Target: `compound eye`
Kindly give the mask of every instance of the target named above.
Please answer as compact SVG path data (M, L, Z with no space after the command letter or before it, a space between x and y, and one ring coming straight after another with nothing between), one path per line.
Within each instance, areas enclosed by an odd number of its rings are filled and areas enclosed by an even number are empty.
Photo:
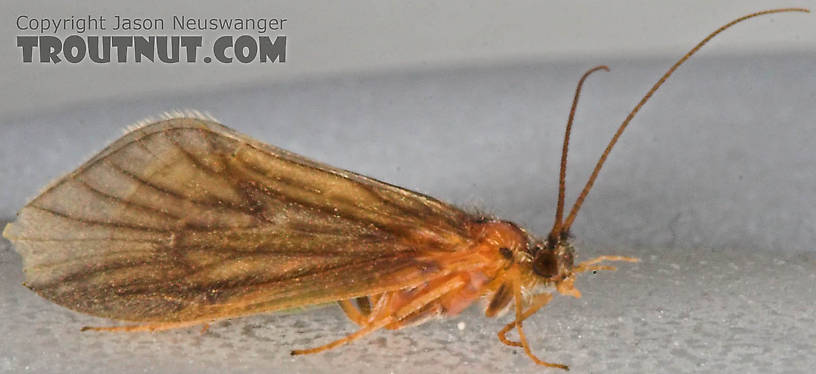
M540 252L535 258L533 262L533 271L538 275L546 278L550 278L555 276L558 274L557 261L555 258L554 253L550 252Z

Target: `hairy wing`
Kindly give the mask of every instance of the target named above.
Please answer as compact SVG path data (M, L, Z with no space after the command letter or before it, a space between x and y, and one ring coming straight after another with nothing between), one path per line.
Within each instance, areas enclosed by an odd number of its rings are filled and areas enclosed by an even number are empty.
M53 302L92 315L133 321L184 321L235 316L333 301L407 287L422 282L422 278L439 270L426 254L465 249L470 241L466 226L467 214L435 199L343 170L336 169L259 142L216 123L196 118L178 118L154 123L128 133L73 172L60 179L22 209L17 220L3 231L23 257L27 286Z

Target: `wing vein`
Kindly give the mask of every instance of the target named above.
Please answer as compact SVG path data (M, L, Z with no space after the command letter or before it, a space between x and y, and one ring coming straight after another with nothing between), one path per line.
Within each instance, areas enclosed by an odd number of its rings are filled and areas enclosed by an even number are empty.
M165 233L169 231L145 226L127 224L119 222L111 222L99 221L70 215L50 208L39 206L32 203L27 206L35 209L63 218L89 225L95 225L119 228L124 228L150 232Z
M88 190L106 200L109 200L113 202L120 203L132 208L140 209L147 212L156 213L171 219L180 219L180 217L159 209L115 196L102 191L92 186L81 178L76 178L75 180Z
M195 204L205 208L228 209L243 214L247 213L239 207L234 205L230 202L226 201L211 202L194 199L176 192L157 185L125 169L113 162L108 163L116 170L126 176L143 185L153 189L158 192L163 193L174 198Z

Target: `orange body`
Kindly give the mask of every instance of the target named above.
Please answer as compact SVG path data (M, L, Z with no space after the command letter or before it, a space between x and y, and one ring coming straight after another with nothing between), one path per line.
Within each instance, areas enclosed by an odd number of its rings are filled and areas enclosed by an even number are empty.
M491 300L489 316L495 316L498 309L505 309L512 299L503 295L493 295L501 287L503 280L501 276L514 262L513 253L519 253L527 250L527 234L510 222L495 221L473 222L469 228L476 242L466 249L458 252L424 259L437 265L439 269L432 274L441 275L415 286L409 288L358 298L354 306L349 299L340 303L349 318L359 325L364 326L402 309L419 298L435 295L435 299L404 318L385 326L388 329L396 329L420 323L430 318L455 316L475 302L484 297L492 300L494 296L502 297L501 305L495 305ZM457 286L437 295L439 288L456 281Z

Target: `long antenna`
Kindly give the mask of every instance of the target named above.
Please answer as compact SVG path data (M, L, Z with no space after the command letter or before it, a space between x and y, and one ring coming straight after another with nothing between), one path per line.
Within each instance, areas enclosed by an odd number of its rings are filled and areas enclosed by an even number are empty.
M594 183L610 152L627 126L640 109L674 72L680 66L700 49L708 42L717 35L736 24L751 18L763 15L784 12L802 12L809 13L809 10L804 8L780 8L752 13L736 19L722 26L710 34L696 45L687 53L681 58L657 81L628 115L619 127L596 164L595 168L561 228L562 233L568 232L577 215L577 214Z
M565 197L565 183L568 151L572 125L583 84L587 77L594 72L600 70L604 70L608 72L609 68L605 65L601 65L593 68L584 73L577 84L567 123L564 137L560 167L559 184L557 207L554 224L549 237L549 243L556 243L561 232Z

